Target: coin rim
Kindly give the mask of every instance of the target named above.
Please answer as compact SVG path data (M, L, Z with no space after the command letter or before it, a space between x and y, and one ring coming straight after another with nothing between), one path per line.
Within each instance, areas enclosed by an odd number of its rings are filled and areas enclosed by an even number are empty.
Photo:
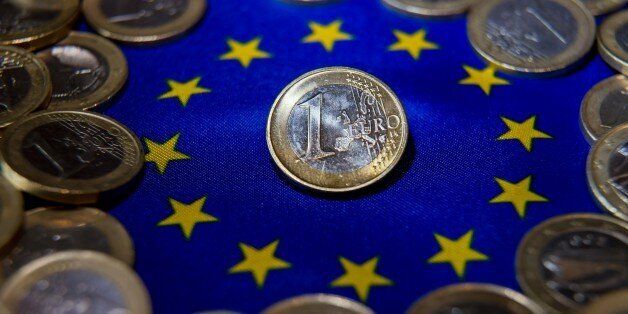
M614 75L598 83L588 91L583 99L580 110L580 117L581 127L586 139L589 144L594 144L602 136L609 132L610 130L603 128L602 126L600 115L600 107L604 99L611 92L621 88L622 87L628 90L628 78L622 75Z
M478 1L475 0L459 0L453 5L450 3L444 4L432 3L421 1L409 1L413 3L408 3L408 0L382 0L383 3L389 7L400 12L418 16L429 17L442 17L453 16L465 13Z
M598 33L598 46L601 56L606 63L616 70L628 76L628 51L624 51L619 45L616 39L615 33L620 26L625 23L628 23L628 10L624 10L612 15L603 22L600 27Z
M6 180L0 177L0 200L2 208L0 212L0 249L3 249L5 245L12 240L17 232L20 228L24 219L23 200L22 194L16 189Z
M322 304L336 306L345 310L358 314L375 314L372 310L366 306L351 299L336 295L328 294L324 294L309 294L293 297L279 301L262 311L262 314L270 314L295 313L290 311L297 310L300 305L307 304Z
M627 3L628 3L628 0L621 0L617 1L611 0L603 0L601 1L597 1L595 5L588 5L589 2L584 3L585 5L591 12L595 16L600 16L605 14L610 13L619 9Z

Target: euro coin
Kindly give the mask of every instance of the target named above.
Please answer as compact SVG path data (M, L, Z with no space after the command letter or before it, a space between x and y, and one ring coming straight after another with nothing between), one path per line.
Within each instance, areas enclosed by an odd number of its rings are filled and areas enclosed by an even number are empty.
M22 223L23 219L23 201L21 193L19 192L5 180L0 178L0 251L15 235Z
M69 111L49 111L32 114L17 122L7 129L0 145L0 152L3 175L17 188L42 198L60 202L76 204L95 203L101 193L108 192L124 185L136 176L143 166L144 158L142 146L134 133L118 122L102 115L89 112Z
M478 0L383 0L384 3L397 10L406 13L422 16L449 16L461 14L467 11Z
M38 52L37 56L46 63L50 71L52 82L52 98L48 109L53 110L81 110L93 108L111 99L123 86L126 81L128 73L126 58L120 49L110 41L102 37L88 33L72 32L69 36L59 43L45 50Z
M598 49L603 59L612 67L625 75L628 75L628 10L625 10L610 17L602 23L598 37Z
M628 288L621 290L617 291L606 294L593 301L579 312L579 314L624 314L628 313Z
M594 15L601 15L609 13L618 10L628 2L627 0L580 0L591 12Z
M361 304L346 298L340 296L324 294L315 294L311 295L304 295L288 299L280 302L263 311L264 314L375 314L372 310Z
M582 103L580 112L581 118L581 125L586 138L589 143L595 143L597 139L604 135L613 128L622 124L628 122L628 79L622 75L616 75L605 80L594 86L586 95Z
M471 44L480 56L497 67L507 71L530 74L553 73L565 70L578 61L590 50L594 42L596 25L593 17L589 11L579 2L571 0L484 0L472 9L468 19L467 31Z
M280 94L272 107L267 126L267 141L272 157L281 170L294 180L310 188L331 192L338 192L354 190L370 185L383 177L398 163L405 149L408 135L408 125L402 104L390 88L376 78L366 73L355 69L338 67L315 70L298 78L287 86Z
M525 293L550 311L564 313L576 310L602 295L625 287L628 277L628 223L607 216L588 214L572 214L557 217L546 221L537 226L526 235L520 244L517 252L516 263L517 278L521 287Z

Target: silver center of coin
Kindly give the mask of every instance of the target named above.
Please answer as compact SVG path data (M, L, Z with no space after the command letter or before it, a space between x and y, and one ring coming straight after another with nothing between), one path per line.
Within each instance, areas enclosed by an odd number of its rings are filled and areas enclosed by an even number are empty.
M466 302L462 304L449 305L438 310L433 314L511 314L512 312L506 307L500 304L492 304L476 302Z
M628 89L620 89L618 90L613 90L605 97L600 105L600 109L599 113L602 126L608 129L612 129L612 128L628 121Z
M116 23L128 27L133 27L140 28L161 26L170 22L174 19L178 18L184 13L188 6L190 0L118 0L114 1L108 0L103 0L101 3L101 10L111 23Z
M43 26L58 17L62 10L56 9L50 5L49 1L38 1L0 0L0 34L26 31Z
M623 197L625 202L628 202L628 143L625 143L621 146L610 155L609 168L609 177L610 183L619 193Z
M622 50L628 53L628 23L625 23L618 27L615 36L616 36L616 40L618 44Z
M30 92L31 78L28 72L21 61L14 59L9 56L4 56L0 55L0 116L10 113L19 102Z

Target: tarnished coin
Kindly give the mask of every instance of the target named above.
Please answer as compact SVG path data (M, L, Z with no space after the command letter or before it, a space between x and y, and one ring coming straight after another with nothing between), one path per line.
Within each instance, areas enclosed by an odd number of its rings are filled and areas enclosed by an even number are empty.
M18 45L30 50L34 50L52 44L57 41L66 36L70 29L79 12L79 0L0 0L0 45Z
M126 81L128 73L126 58L120 49L110 41L102 37L88 33L72 32L69 36L56 45L38 53L37 56L45 62L50 71L52 82L52 98L49 106L49 110L79 110L90 109L111 99L123 86Z
M375 314L372 310L365 306L352 300L340 296L325 294L314 294L310 295L306 295L290 298L275 304L263 311L264 314Z
M604 21L601 26L598 37L598 49L602 58L612 67L625 75L628 75L628 9L621 12L616 14L615 14Z
M615 11L619 9L627 3L628 3L628 0L579 0L590 10L593 15L601 15L609 13Z
M408 13L421 16L449 16L461 14L467 11L474 3L478 2L478 0L383 0L384 3L393 8L402 12Z
M23 202L21 193L19 192L5 180L0 178L0 250L12 239L21 226L23 218Z
M98 252L84 251L68 251L50 255L36 260L26 265L8 280L0 292L0 299L12 313L122 313L145 314L151 313L150 299L145 287L139 277L125 264L113 258Z
M206 0L84 0L83 5L83 12L89 24L93 27L102 35L120 41L132 43L143 43L163 41L183 33L194 26L204 15L206 8Z
M85 250L96 251L110 255L130 265L134 262L134 250L132 240L123 226L113 217L95 208L78 208L74 209L52 208L38 208L27 212L25 219L23 230L16 242L8 253L1 256L0 265L0 282L13 274L23 266L38 258L58 252L72 250Z
M628 313L628 288L621 290L617 291L604 295L593 301L577 313L581 314L624 314Z
M625 287L628 280L628 223L604 215L582 214L573 214L558 217L548 220L537 226L526 235L519 246L516 259L516 268L518 281L526 294L550 310L562 313L574 310L605 294Z
M5 127L13 122L17 119L47 104L50 98L51 92L51 79L46 65L32 54L20 48L4 46L0 46L0 127Z
M74 111L49 111L32 114L17 122L7 129L0 145L1 164L3 169L3 175L17 188L45 199L67 203L80 204L96 202L100 193L112 190L129 182L142 168L144 161L143 149L135 134L119 123L107 117L95 113Z
M615 127L624 123L628 122L628 79L622 75L616 75L605 80L599 83L590 90L586 95L582 103L580 112L581 118L581 125L586 138L589 143L594 143L599 138Z
M386 175L399 161L406 145L408 133L407 121L402 105L390 88L376 78L364 72L350 68L334 67L316 70L299 77L285 88L275 101L268 120L267 129L267 141L272 156L277 164L289 177L308 187L329 192L339 192L353 190L369 185Z
M474 49L485 59L503 70L529 74L557 72L566 69L581 59L591 48L594 42L596 25L593 16L581 3L573 0L483 0L473 7L469 16L467 29L469 38Z

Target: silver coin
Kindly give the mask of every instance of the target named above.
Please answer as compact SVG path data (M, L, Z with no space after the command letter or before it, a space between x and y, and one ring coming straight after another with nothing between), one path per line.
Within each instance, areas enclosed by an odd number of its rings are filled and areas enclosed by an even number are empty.
M479 0L382 0L385 4L393 8L402 12L422 16L450 16L464 13L474 4Z
M602 295L625 287L628 280L628 226L626 222L602 215L584 214L573 214L553 218L537 226L526 235L519 246L516 259L517 278L523 290L529 296L550 310L558 312L568 312L579 308Z
M628 79L622 75L616 75L605 80L594 86L586 95L582 103L580 113L581 126L586 138L589 143L594 143L602 136L613 128L622 124L628 122Z
M578 312L578 314L628 314L628 288L621 290L617 291L606 294L595 300Z
M628 75L628 10L625 10L610 17L601 25L598 37L598 49L603 59L612 67L625 75Z
M578 61L590 50L594 42L596 25L593 16L581 3L571 0L484 0L474 6L469 16L467 29L469 38L474 49L485 59L503 70L521 73L551 73L565 70Z
M305 295L291 298L275 304L262 312L265 314L375 314L372 310L365 306L357 302L340 296L325 294L315 294L311 295Z
M19 229L23 220L23 201L21 193L16 190L11 184L0 177L0 252L6 244L13 239L16 233Z
M590 10L593 15L601 15L606 14L619 9L627 3L628 3L628 0L579 0Z

